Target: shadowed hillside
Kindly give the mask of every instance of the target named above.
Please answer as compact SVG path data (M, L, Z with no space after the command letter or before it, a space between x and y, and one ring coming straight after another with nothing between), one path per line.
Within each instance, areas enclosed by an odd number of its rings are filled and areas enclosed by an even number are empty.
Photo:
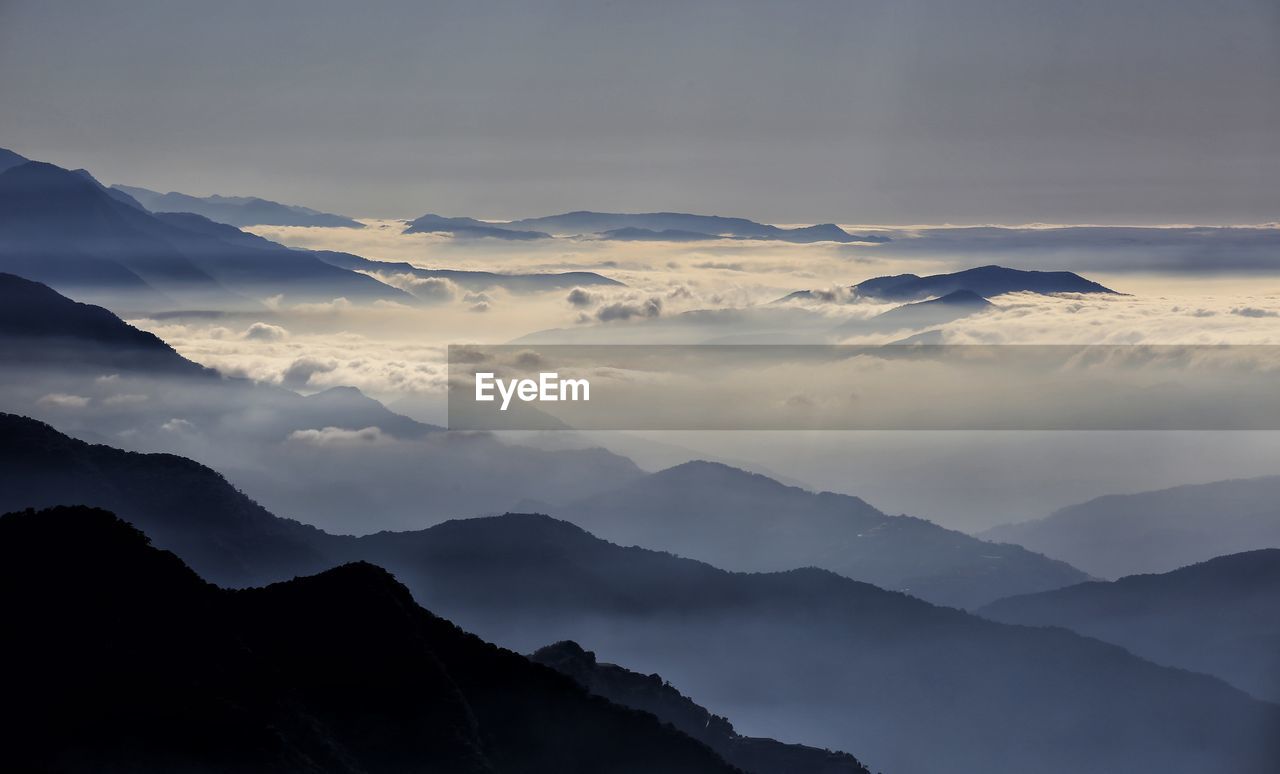
M1000 600L979 610L983 616L1008 623L1060 626L1119 645L1155 662L1215 675L1258 697L1280 703L1280 591L1280 549L1263 549L1214 559L1163 574L1129 576L1113 582L1086 583L1052 591Z
M703 745L643 714L592 696L567 677L484 642L416 605L407 590L377 566L359 563L268 587L234 592L208 585L173 555L150 547L145 535L103 511L77 507L0 516L0 607L8 632L0 645L4 662L24 667L6 681L6 700L24 710L6 721L6 761L17 770L72 771L402 772L406 771L647 774L654 771L728 773L735 771Z

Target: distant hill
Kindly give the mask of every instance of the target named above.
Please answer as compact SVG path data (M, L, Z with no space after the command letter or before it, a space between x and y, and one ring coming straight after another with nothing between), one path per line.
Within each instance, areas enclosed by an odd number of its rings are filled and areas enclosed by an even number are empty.
M1157 663L1215 675L1260 698L1280 703L1280 590L1280 549L1264 549L1216 558L1163 574L1129 576L1113 582L1093 582L1036 594L1006 598L980 609L980 614L997 621L1036 626L1060 626L1116 644Z
M433 214L426 214L408 223L403 233L447 233L460 238L495 238L507 240L533 240L550 238L550 235L542 232L509 228L502 224L497 224L466 217L446 217Z
M1112 578L1141 573L1161 573L1218 556L1261 548L1280 548L1280 476L1192 485L1128 495L1108 495L1062 509L1047 518L992 528L979 536L986 539L1013 542L1074 564L1097 577Z
M910 274L876 277L850 287L850 298L906 302L918 301L933 297L943 297L961 290L986 298L1012 292L1031 292L1043 294L1062 293L1116 293L1104 286L1067 271L1050 272L1021 270L991 265L953 273L924 276ZM819 297L816 291L804 290L792 293L780 300L808 300Z
M364 556L393 570L421 602L485 637L525 652L555 638L592 642L593 649L642 673L658 672L687 694L733 718L739 728L810 745L855 751L872 769L911 774L941 771L997 773L1107 771L1269 771L1280 751L1280 708L1253 699L1213 678L1156 666L1118 648L1059 629L1038 629L997 624L815 569L753 575L731 573L669 554L608 544L567 523L540 516L509 516L448 522L416 533L383 533L359 539Z
M554 273L501 274L492 272L443 269L424 269L405 262L391 262L377 261L346 253L330 251L318 251L314 254L322 260L347 269L372 272L387 275L407 274L419 279L446 279L467 290L478 291L501 288L514 293L528 293L570 289L574 287L605 286L623 287L623 283L593 272L578 271Z
M968 290L957 290L941 297L928 300L909 303L884 312L868 320L851 320L834 329L834 333L842 335L877 332L889 332L902 329L919 329L942 325L996 308L996 306L978 294Z
M709 746L728 762L750 774L870 774L869 770L851 755L828 750L739 735L727 719L713 714L686 697L656 674L643 675L613 664L598 662L595 654L570 641L562 641L539 649L529 658L565 674L592 693L620 705L647 712Z
M690 462L644 477L623 487L555 509L556 514L607 540L668 551L739 571L774 571L812 565L890 589L901 590L938 604L975 607L1016 592L1011 589L1046 590L1084 581L1088 577L1071 566L1012 545L988 543L918 518L886 515L857 497L826 492L817 494L718 463Z
M736 771L705 746L648 715L595 698L564 675L482 641L418 606L404 587L385 571L362 562L263 588L231 592L207 584L172 554L149 547L146 536L101 509L64 508L0 516L0 611L7 625L0 652L5 663L23 665L6 679L6 699L23 709L6 721L6 763L18 770L369 772L437 771L480 774L561 772L727 774Z
M149 372L178 375L195 375L204 373L205 369L181 356L166 343L154 335L133 327L101 307L76 302L62 296L43 284L9 274L0 273L0 357L13 368L23 363L62 362L70 366L90 366L145 370Z
M1264 772L1280 753L1280 708L1258 702L1216 680L1150 664L1118 648L1057 629L1010 627L814 569L755 575L732 573L660 552L612 545L570 524L543 516L515 515L448 522L429 529L349 538L273 525L209 472L174 475L157 455L125 455L119 464L137 472L119 478L121 491L95 494L74 483L90 471L108 486L121 469L78 463L78 455L55 449L24 468L0 464L0 496L12 497L14 480L33 480L44 469L46 501L106 496L167 532L156 543L207 559L221 552L253 562L272 562L271 553L310 547L333 564L361 560L384 566L411 589L417 601L487 639L525 653L562 638L589 642L612 661L644 673L657 672L753 733L854 752L876 769L913 774L943 770L1016 774L1032 770L1053 774L1083 771ZM290 659L308 661L306 641L334 639L333 659L348 651L365 664L397 664L397 659L367 649L392 647L400 641L375 622L319 630L293 613L327 605L329 623L348 609L342 595L327 587L312 600L271 610L281 626L298 632L288 649ZM304 564L257 565L251 574L311 572ZM26 599L42 580L0 584L0 588L22 589ZM264 549L239 553L256 531L262 531ZM191 505L202 501L228 508L223 517ZM6 537L0 547L30 556L31 550ZM15 456L40 441L16 438ZM95 540L93 556L106 557L105 541ZM78 637L75 646L83 655L93 637ZM103 567L89 577L111 580L116 575ZM147 581L152 594L175 585ZM0 572L22 565L0 561ZM380 609L371 599L352 604ZM90 608L112 610L89 598ZM132 669L112 670L127 679ZM171 651L163 637L155 646Z
M112 189L127 194L148 210L157 213L166 212L193 213L217 222L239 227L262 225L363 228L364 224L344 216L321 212L301 206L284 204L256 197L214 195L199 197L176 192L163 193L135 186L113 185Z
M499 223L485 224L485 227L563 236L594 236L598 238L628 241L693 241L728 238L772 240L805 243L823 241L848 242L887 242L889 237L877 235L852 235L832 223L789 229L739 218L667 212L630 214L577 211L564 214Z
M8 149L0 148L0 173L10 168L27 162L28 159Z
M412 301L412 297L373 278L326 264L306 251L288 249L265 240L250 243L237 232L194 215L153 215L118 199L89 176L35 161L0 172L0 270L43 282L63 291L128 307L261 308L257 300L277 296L288 303L326 301L342 296L353 302L383 300Z

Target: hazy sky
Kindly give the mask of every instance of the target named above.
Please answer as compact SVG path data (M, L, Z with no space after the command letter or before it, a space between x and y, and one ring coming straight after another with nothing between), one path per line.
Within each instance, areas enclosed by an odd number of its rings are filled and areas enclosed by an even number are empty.
M410 217L427 212L509 218L574 209L679 210L739 215L780 222L936 223L1015 222L1242 223L1280 221L1280 4L1275 0L898 0L879 2L307 2L83 2L0 0L0 146L68 166L86 166L104 180L193 193L254 194L358 216Z

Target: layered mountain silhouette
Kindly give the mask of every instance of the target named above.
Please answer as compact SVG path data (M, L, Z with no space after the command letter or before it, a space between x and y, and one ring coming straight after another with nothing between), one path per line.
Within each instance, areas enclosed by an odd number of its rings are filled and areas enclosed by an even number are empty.
M28 159L10 150L4 148L0 148L0 173L12 167L26 163Z
M1069 562L1100 578L1116 578L1132 574L1164 572L1223 555L1267 547L1280 548L1280 476L1183 486L1129 495L1108 495L1062 509L1043 519L996 527L979 535L986 539L1013 542Z
M642 474L632 461L602 449L545 450L506 443L488 434L449 434L391 411L353 388L328 389L305 397L293 389L316 389L310 378L326 366L301 358L283 374L287 387L228 376L187 361L154 336L138 331L102 309L87 307L21 278L0 278L0 301L12 300L8 315L0 311L0 353L9 357L0 373L0 403L9 410L55 422L78 437L124 445L135 450L174 452L218 467L278 511L309 513L309 519L345 532L421 526L463 513L501 512L527 496L540 499L577 498L629 481Z
M405 588L380 568L359 562L264 588L228 592L205 582L172 554L152 548L142 533L101 509L63 508L0 516L0 611L7 625L0 651L6 664L19 666L6 681L6 701L22 710L6 718L5 764L24 771L519 772L538 774L553 772L736 772L704 745L649 716L596 698L562 674L480 640L418 606Z
M1112 582L1091 582L1052 591L1000 600L979 610L983 616L1004 622L1040 626L1060 626L1116 644L1157 663L1215 675L1260 698L1280 703L1280 600L1280 549L1263 549L1218 558L1162 574L1128 576Z
M564 214L505 222L489 222L468 218L449 218L429 214L409 223L405 233L421 232L448 233L463 237L492 237L504 239L538 239L550 236L593 236L598 239L628 241L701 241L727 238L769 240L805 243L825 241L844 242L887 242L890 238L879 235L853 235L832 223L796 228L785 228L738 218L666 212L629 214L577 211Z
M503 274L492 272L443 269L424 269L405 262L393 262L377 261L346 253L330 251L318 251L314 254L320 259L339 267L387 276L406 275L415 280L447 280L461 288L472 291L482 291L500 288L513 293L531 293L594 286L624 286L622 283L593 272L579 271L544 273ZM414 282L408 282L409 292L413 292Z
M0 273L0 358L12 366L27 363L57 363L75 367L105 367L128 370L135 369L170 375L204 375L207 370L182 357L160 338L129 325L104 308L70 300L43 284L10 274Z
M296 205L288 205L256 197L215 195L200 197L177 192L162 193L144 188L116 184L111 189L125 194L153 213L193 213L213 221L239 227L261 225L363 228L364 224L344 216L327 213Z
M1276 758L1280 708L1257 701L1215 679L1157 666L1120 649L1069 632L1003 625L815 569L753 575L733 573L664 553L609 544L570 524L543 516L509 515L449 522L428 529L351 538L276 528L278 538L312 549L333 564L366 560L393 571L423 605L493 642L525 653L562 638L591 642L596 650L643 673L658 672L704 703L733 717L745 734L779 737L821 747L849 750L884 771L1071 772L1086 770L1267 771ZM214 556L228 541L222 518L188 516L193 500L217 501L202 487L157 472L115 500L123 510L170 522L160 547L184 545L183 554ZM77 455L59 451L48 456L46 504L89 495L66 485L96 468L72 463ZM16 478L33 479L34 471L0 464L0 495L10 497ZM252 571L255 578L290 577L307 566L286 562ZM141 477L156 466L156 455L127 455ZM228 517L253 532L263 512ZM168 496L171 507L150 507L150 499ZM375 629L360 642L382 641ZM260 552L253 560L271 562L270 552ZM206 475L205 485L226 487Z
M817 494L718 463L690 462L644 477L623 487L555 509L556 514L609 541L669 551L733 570L776 571L805 566L819 567L886 588L901 590L938 604L973 608L1015 592L1010 589L1047 590L1087 580L1087 576L1064 562L1052 560L1014 545L984 542L919 518L886 515L857 497L827 492Z
M215 224L197 215L154 215L120 200L87 175L39 162L26 162L0 173L0 269L79 295L152 307L184 304L200 308L238 308L258 306L257 300L277 296L288 302L329 301L340 296L352 301L392 300L411 301L413 297L372 278L327 264L306 251L288 249L265 240L246 241L232 228Z
M993 304L975 292L967 290L958 290L937 298L905 304L877 315L867 320L851 320L835 328L833 332L843 336L868 333L880 333L906 329L919 329L942 325L996 308Z
M1012 292L1031 292L1043 294L1062 293L1112 293L1116 292L1068 271L1029 271L990 265L952 273L923 276L909 274L875 277L850 287L848 296L851 300L864 299L887 301L909 302L941 297L964 290L985 298ZM803 290L792 293L780 300L814 300L822 297L819 291Z
M531 659L566 675L592 693L619 705L647 712L709 746L728 762L750 774L870 774L869 770L851 755L818 748L782 743L772 739L740 736L727 719L711 713L688 698L656 674L643 675L613 664L600 663L594 654L572 641L564 641L541 648L532 654Z
M432 214L426 214L408 223L403 233L447 233L460 238L481 238L485 237L519 241L551 238L549 234L537 231L508 228L505 224L488 222L468 217L448 217Z

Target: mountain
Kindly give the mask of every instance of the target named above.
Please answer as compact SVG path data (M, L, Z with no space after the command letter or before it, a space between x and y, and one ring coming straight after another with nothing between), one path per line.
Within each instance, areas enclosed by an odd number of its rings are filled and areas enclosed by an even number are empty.
M408 223L403 233L447 233L459 238L481 238L486 237L519 241L551 238L544 232L508 228L503 224L496 224L465 217L446 217L433 214L426 214Z
M448 522L425 530L293 542L317 550L328 564L368 560L392 571L421 604L489 640L525 653L562 638L589 642L610 661L661 674L693 696L729 715L748 733L855 752L877 769L911 774L944 770L966 773L1114 771L1267 771L1279 752L1280 711L1210 678L1157 666L1119 649L1060 629L1037 629L996 623L815 569L753 575L728 572L656 551L611 545L568 523L542 516L510 515ZM168 523L162 547L184 541L183 554L213 556L224 546L226 531L243 524L246 536L263 525L261 512L231 512L227 521L189 509L194 501L219 502L205 486L228 489L212 479L168 475L153 455L127 455L137 475L108 496L137 513ZM348 651L363 662L394 667L395 642L379 625L356 624L348 630L331 623L348 608L341 594L327 588L311 603L289 602L269 615L297 636L287 648L290 661L303 661L307 642L334 641L326 660L341 660ZM93 496L68 486L94 468L74 461L81 452L45 455L57 477L48 477L44 503ZM32 471L0 463L0 494L8 497L16 480L32 479ZM294 613L319 606L328 612L320 632ZM252 569L256 577L313 570L283 563ZM48 584L29 579L0 586L30 592ZM81 651L98 637L55 638ZM0 548L31 556L17 541L1 537ZM89 570L102 589L119 573ZM91 557L107 556L103 540L91 540ZM176 585L147 581L148 593L161 593ZM132 676L129 666L113 665L112 675ZM36 442L24 439L11 442L18 453ZM148 647L174 650L162 636ZM66 542L71 531L56 527L51 533ZM244 557L270 563L270 551ZM111 632L129 631L115 615ZM0 560L0 573L21 566ZM169 613L166 632L180 628ZM368 673L348 686L369 685ZM60 626L76 618L59 612ZM111 609L89 598L90 609ZM277 524L274 535L294 534ZM196 657L185 664L217 663ZM106 484L117 474L107 466Z
M482 291L500 288L513 293L531 293L594 286L624 286L622 283L593 272L577 271L554 273L505 274L491 272L444 269L424 269L405 262L393 262L377 261L346 253L330 251L317 251L314 255L330 264L355 271L370 272L378 276L391 277L398 275L407 275L416 280L447 280L464 289L471 291ZM415 285L409 283L410 293Z
M996 308L996 306L978 294L967 290L958 290L941 297L906 304L887 311L867 320L851 320L834 329L834 333L841 335L876 332L888 332L904 329L919 329L942 325Z
M206 583L172 554L152 548L142 533L100 509L64 508L0 516L0 608L7 626L0 652L6 664L22 666L6 678L6 700L23 709L5 721L6 763L16 770L41 771L483 772L719 773L736 771L703 745L648 716L592 696L566 676L476 638L415 604L407 590L379 567L358 563L263 588L229 592Z
M1115 293L1108 288L1067 271L1050 272L1018 270L992 265L951 273L921 277L913 274L907 274L873 278L853 286L854 295L871 299L909 301L941 296L963 290L969 291L985 298L1010 292L1061 293Z
M1052 560L1014 545L984 542L919 518L886 515L857 497L826 492L817 494L718 463L690 462L643 477L625 486L555 509L556 514L607 540L626 545L640 545L698 559L726 569L744 571L776 571L808 566L819 567L883 587L904 591L937 604L975 607L1011 594L1052 589L1086 580L1087 576L1063 562Z
M595 654L570 641L564 641L538 649L530 658L570 677L593 694L607 699L616 704L647 712L707 745L728 762L749 774L871 774L854 756L823 749L783 743L770 739L738 735L729 720L713 714L686 697L656 674L643 675L616 665L598 662Z
M832 223L789 229L738 218L666 212L636 214L578 211L557 215L513 221L498 225L512 229L533 229L559 236L596 235L602 238L640 239L651 240L661 234L674 232L675 241L693 241L692 235L705 239L734 238L775 240L802 243L822 241L849 242L887 242L890 238L877 235L852 235Z
M1280 703L1280 618L1275 613L1280 607L1280 549L1264 549L1216 558L1163 574L1129 576L1112 582L1090 582L1052 591L1000 600L979 610L980 614L997 621L1034 626L1059 626L1116 644L1157 663L1214 675L1260 698Z
M0 172L0 270L40 281L67 292L129 306L162 307L185 304L201 308L262 308L255 301L279 295L285 302L328 301L341 296L353 301L391 300L412 301L412 296L363 275L331 266L306 251L288 249L265 240L249 243L235 230L193 215L153 215L118 199L89 176L35 161Z
M26 163L28 159L8 149L0 148L0 173L12 167Z
M21 363L58 362L81 367L107 367L131 370L136 369L175 375L200 375L207 370L182 357L158 337L127 324L106 309L66 299L45 285L10 274L0 273L0 359L13 368Z
M526 497L552 501L580 498L632 480L642 473L632 461L600 448L545 450L509 443L487 433L451 434L392 412L352 387L325 390L312 382L312 362L300 358L285 374L287 387L221 374L186 360L152 335L138 331L104 310L81 305L28 280L0 278L0 301L13 300L6 312L0 309L0 408L49 422L77 437L145 452L174 452L219 469L275 512L308 514L308 520L344 532L424 526L458 514L501 512ZM290 388L318 391L305 397Z
M186 458L167 454L140 454L88 443L62 435L47 425L22 417L0 414L0 512L63 505L87 504L110 510L142 529L162 548L176 552L203 577L225 586L250 586L318 571L334 564L335 538L313 527L275 516L230 485L219 473Z
M364 224L344 216L321 212L301 206L284 204L256 197L214 195L199 197L176 192L163 193L139 187L113 184L112 189L126 194L153 213L168 212L192 213L216 222L238 227L265 225L363 228Z
M985 298L1012 292L1031 292L1043 294L1062 293L1116 293L1104 286L1068 271L1029 271L989 265L953 273L923 276L908 274L874 277L849 288L851 299L908 302L946 296L959 291L966 291ZM792 293L780 300L809 300L820 297L817 291L804 290Z
M1270 771L1280 752L1280 707L1257 701L1216 679L1152 664L1116 647L1063 630L1001 625L813 568L757 575L732 573L665 553L612 545L564 522L542 516L511 515L449 522L416 533L382 533L358 539L365 556L393 570L422 603L488 639L525 652L555 638L589 642L610 661L647 673L658 672L690 695L732 717L744 732L851 751L874 769L912 774L931 772L1228 771Z
M614 241L650 241L673 242L691 242L715 240L725 238L717 235L696 232L671 229L665 229L660 231L633 227L625 227L600 232L596 235L599 239Z
M1060 510L1043 519L996 527L980 535L986 539L1013 542L1075 564L1096 577L1115 578L1132 574L1165 572L1217 556L1262 548L1280 548L1280 476L1183 486L1137 494L1104 496Z

